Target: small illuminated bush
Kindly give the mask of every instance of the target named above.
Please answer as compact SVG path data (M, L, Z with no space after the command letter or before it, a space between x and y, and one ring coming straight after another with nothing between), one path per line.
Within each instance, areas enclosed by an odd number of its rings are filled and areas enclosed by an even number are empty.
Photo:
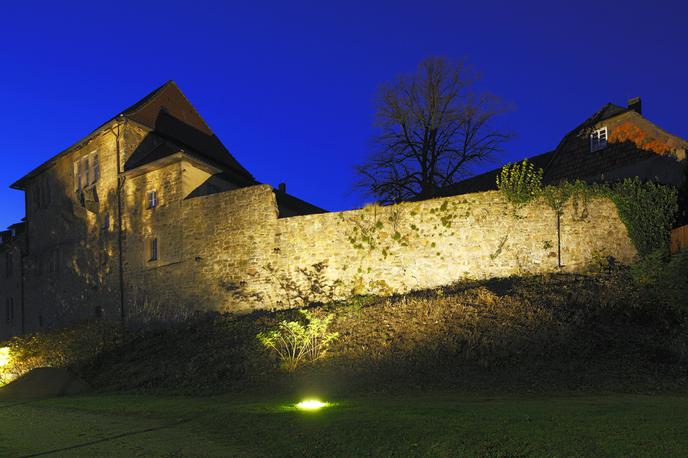
M504 165L496 178L496 183L497 187L510 202L518 207L523 206L538 195L541 191L543 172L540 168L536 169L534 165L526 160L521 162Z
M327 331L333 318L331 314L319 317L307 310L298 310L305 318L306 324L296 321L281 321L276 329L260 333L256 336L262 345L276 353L284 369L290 372L305 364L314 362L324 357L332 341L339 337L339 333Z

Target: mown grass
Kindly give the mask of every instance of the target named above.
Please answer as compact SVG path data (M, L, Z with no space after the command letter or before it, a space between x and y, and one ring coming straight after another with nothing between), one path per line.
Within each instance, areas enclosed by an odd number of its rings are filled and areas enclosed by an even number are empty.
M688 397L677 395L650 396L613 394L575 397L491 397L450 393L411 393L405 395L363 396L335 399L336 405L318 412L302 412L290 407L298 399L237 396L201 397L160 397L145 395L102 395L23 402L0 402L0 455L7 456L186 456L557 456L688 456Z

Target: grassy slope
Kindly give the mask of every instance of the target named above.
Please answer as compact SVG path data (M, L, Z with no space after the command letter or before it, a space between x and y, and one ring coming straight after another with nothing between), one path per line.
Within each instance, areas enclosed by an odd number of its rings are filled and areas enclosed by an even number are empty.
M240 317L222 316L184 323L172 329L146 333L124 345L113 348L78 371L94 385L104 390L137 390L196 394L253 389L290 390L304 386L319 387L329 393L349 393L359 391L392 391L430 387L459 390L516 392L573 390L670 391L685 387L688 362L688 330L685 319L658 303L653 296L629 286L624 276L595 276L559 275L471 283L399 297L358 299L320 309L336 316L331 327L340 334L325 362L289 377L276 369L276 362L259 345L255 337L259 331L275 326L281 319L299 319L298 314L288 311Z
M552 398L485 398L452 394L416 395L403 396L360 396L340 399L336 406L316 413L296 411L287 405L294 400L276 399L261 400L225 396L205 398L134 396L127 395L62 398L13 404L0 402L0 456L15 456L52 452L54 456L403 456L688 456L688 442L684 427L688 422L688 401L685 397L624 395Z

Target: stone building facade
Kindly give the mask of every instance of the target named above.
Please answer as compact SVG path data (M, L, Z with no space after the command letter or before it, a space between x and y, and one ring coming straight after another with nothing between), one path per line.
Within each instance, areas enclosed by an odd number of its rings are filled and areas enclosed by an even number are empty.
M455 196L386 207L372 206L345 212L329 213L271 186L259 183L226 150L174 83L169 82L12 185L26 194L27 210L21 233L0 246L12 265L0 281L0 305L13 298L15 306L11 320L0 322L1 337L96 318L134 322L172 319L199 311L242 312L300 305L306 300L324 301L353 294L401 292L446 284L462 279L582 269L599 257L611 256L628 263L636 254L613 204L603 199L583 208L567 208L557 232L556 214L539 203L515 210L495 192Z

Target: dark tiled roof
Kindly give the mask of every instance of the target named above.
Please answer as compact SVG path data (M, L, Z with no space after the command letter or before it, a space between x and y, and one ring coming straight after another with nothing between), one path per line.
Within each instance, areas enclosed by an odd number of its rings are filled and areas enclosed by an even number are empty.
M441 189L438 194L438 197L445 197L470 193L487 191L496 189L496 179L502 167L500 167L472 177ZM527 159L538 168L546 169L551 160L554 155L554 151L550 151Z
M227 169L252 181L254 177L234 158L214 134L210 135L189 125L182 122L164 110L160 110L154 126L150 126L155 134L172 142L157 142L148 137L142 142L132 154L125 165L125 171L135 168L179 151L179 147L191 150L202 157L209 159L214 164L219 166L223 169Z
M296 213L302 215L310 214L327 213L327 210L323 209L277 189L273 189L275 194L278 207L290 209Z
M180 145L188 148L218 164L248 178L253 179L252 175L234 158L203 120L173 81L169 81L136 104L122 112L123 116L152 129L155 133ZM130 169L148 163L148 155L140 156L134 163L127 162L124 169ZM159 148L156 157L163 152Z
M79 147L115 119L124 117L151 129L157 134L176 143L181 146L189 148L224 169L231 170L231 175L237 175L242 177L244 181L252 181L253 177L229 152L215 135L181 91L173 81L168 81L163 85L104 123L84 138L44 163L10 186L17 189L24 189L25 181L40 173L55 162L60 157ZM148 154L137 154L136 167L160 158L163 151L159 150L149 158ZM130 170L133 164L128 164Z

